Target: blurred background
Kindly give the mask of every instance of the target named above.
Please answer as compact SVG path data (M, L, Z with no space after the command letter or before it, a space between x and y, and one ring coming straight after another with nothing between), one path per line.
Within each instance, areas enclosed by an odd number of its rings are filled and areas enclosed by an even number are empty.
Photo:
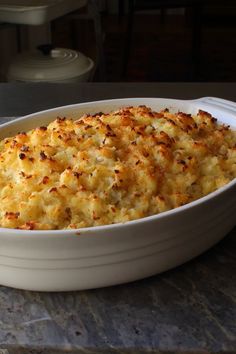
M64 48L76 50L91 58L94 63L92 75L84 80L103 81L172 81L216 81L229 82L236 81L236 0L230 0L135 0L65 0L47 0L47 7L44 0L31 0L27 1L19 0L0 0L0 81L7 81L10 63L15 61L17 54L28 53L34 50L45 57L54 48ZM34 11L34 5L37 10L45 11L43 19L37 22L41 13ZM39 45L49 45L40 50L36 49ZM67 71L65 64L63 71ZM15 66L22 65L17 62ZM52 11L49 15L46 11Z

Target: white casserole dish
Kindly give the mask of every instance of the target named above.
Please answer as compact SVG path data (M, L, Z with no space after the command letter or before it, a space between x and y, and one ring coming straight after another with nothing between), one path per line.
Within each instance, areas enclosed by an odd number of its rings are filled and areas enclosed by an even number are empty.
M223 238L234 226L236 222L236 178L224 187L198 200L178 208L160 214L121 224L86 228L78 230L30 231L0 228L0 284L17 288L42 291L61 291L86 289L113 285L136 280L162 272L181 264L189 260L203 252ZM8 123L3 124L0 128L0 139L42 125L47 124L58 116L68 116L76 118L85 113L108 112L123 106L138 105L145 104L155 110L166 108L175 111L180 110L189 113L195 113L200 109L210 112L221 122L227 124L236 130L236 103L214 98L205 98L189 101L153 98L135 98L100 101L66 106L32 114Z

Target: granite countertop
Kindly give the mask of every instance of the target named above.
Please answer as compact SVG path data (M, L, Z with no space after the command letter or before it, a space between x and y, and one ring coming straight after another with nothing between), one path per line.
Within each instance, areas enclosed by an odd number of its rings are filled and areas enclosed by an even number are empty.
M236 353L236 227L220 243L194 260L167 272L150 278L128 284L106 288L78 292L56 293L44 293L24 291L0 286L0 354L12 354L45 353L49 354L72 353L107 354L122 353ZM134 84L99 85L87 84L83 85L40 85L0 85L0 116L16 116L49 106L73 102L77 99L81 101L90 99L111 97L111 86L113 95L118 95L123 85L129 96L133 95L132 88ZM203 84L185 84L185 88L180 84L152 84L148 90L148 84L139 84L139 88L134 89L136 96L154 96L154 90L161 92L166 96L169 87L169 97L181 97L180 91L186 91L188 96L197 97L199 90L203 91L203 95L217 95L217 86L219 91L218 96L233 99L232 90L236 101L236 84L223 85L224 96L220 94L223 84L215 84L211 87Z
M236 352L236 347L236 229L216 246L194 260L171 271L140 281L124 285L101 289L77 292L59 293L40 293L17 290L0 287L0 348L7 348L10 354L46 353L53 354L73 352L90 354L125 353L153 353L166 352L170 353L203 352Z

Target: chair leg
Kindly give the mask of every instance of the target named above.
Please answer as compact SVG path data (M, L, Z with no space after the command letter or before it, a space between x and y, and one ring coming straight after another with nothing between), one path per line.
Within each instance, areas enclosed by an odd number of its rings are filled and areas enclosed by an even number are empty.
M16 25L16 35L17 47L17 51L19 54L22 50L22 46L21 33L20 25Z
M118 13L119 23L121 23L124 15L124 0L118 0Z
M134 12L134 1L136 0L129 0L128 15L126 32L126 36L125 40L123 57L123 61L122 78L126 78L127 74L128 65L130 54L130 49L132 41L133 26Z
M103 44L103 35L101 22L101 18L99 12L98 6L96 0L89 0L88 3L88 11L92 18L93 18L94 24L95 35L96 43L96 49L98 61L98 66L99 76L101 81L106 81L106 77L105 60Z
M202 21L203 5L203 1L199 1L194 5L193 10L193 18L192 39L192 51L193 71L193 80L199 80L200 74L200 62L201 54L202 30Z
M166 19L167 9L163 7L161 7L160 11L162 12L160 14L161 24L164 24Z

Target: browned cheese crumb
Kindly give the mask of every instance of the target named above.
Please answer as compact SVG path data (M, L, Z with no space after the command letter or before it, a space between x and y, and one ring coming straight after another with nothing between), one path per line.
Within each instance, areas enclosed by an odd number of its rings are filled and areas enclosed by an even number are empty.
M216 119L206 112L199 111L197 115L190 115L182 112L171 113L167 110L156 112L145 106L123 108L108 114L99 113L94 115L86 115L75 121L68 118L58 118L46 127L40 127L0 141L0 227L31 230L40 229L58 229L79 228L116 223L137 219L156 214L181 206L208 194L226 184L236 177L236 134L228 126L217 124Z

